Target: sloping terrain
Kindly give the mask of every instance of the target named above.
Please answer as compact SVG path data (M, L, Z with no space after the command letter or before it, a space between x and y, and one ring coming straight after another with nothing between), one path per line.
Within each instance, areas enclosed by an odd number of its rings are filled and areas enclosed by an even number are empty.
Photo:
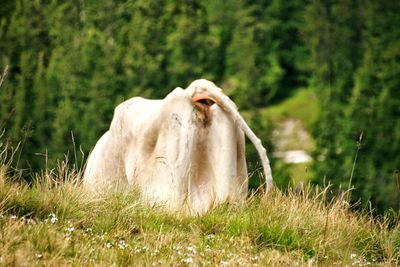
M328 188L318 192L309 189L291 190L286 194L276 191L267 197L252 196L245 203L221 205L205 215L190 217L183 214L168 214L160 207L146 207L140 203L137 192L91 197L84 193L79 183L79 173L63 168L37 176L36 182L32 186L14 181L8 174L7 166L2 165L0 176L0 266L222 266L353 266L380 265L393 266L398 264L400 259L400 226L385 218L377 220L366 214L351 213L345 194L328 203L325 199Z
M314 147L314 140L311 134L312 127L316 120L318 115L319 109L317 102L317 97L314 91L310 88L304 88L297 91L290 97L282 102L266 108L262 109L263 117L272 121L275 126L272 136L272 142L275 148L275 152L273 156L282 161L290 171L291 178L294 184L306 183L312 175L309 168L313 160L310 155Z

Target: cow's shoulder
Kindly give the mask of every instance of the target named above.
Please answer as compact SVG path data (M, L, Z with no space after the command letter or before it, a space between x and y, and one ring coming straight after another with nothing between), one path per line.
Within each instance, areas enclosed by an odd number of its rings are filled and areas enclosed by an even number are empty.
M133 97L121 103L115 108L114 113L114 117L123 116L131 116L145 113L144 115L148 113L155 108L160 105L161 100L156 100L148 99L140 97Z
M162 100L153 100L140 97L134 97L121 103L115 108L114 113L113 120L110 128L118 127L116 128L127 127L138 127L143 124L149 123L155 120L155 117L159 116L162 104Z
M141 97L134 97L124 101L116 106L114 110L114 114L120 113L125 111L127 110L131 110L137 107L142 105L142 103L148 101L148 99Z

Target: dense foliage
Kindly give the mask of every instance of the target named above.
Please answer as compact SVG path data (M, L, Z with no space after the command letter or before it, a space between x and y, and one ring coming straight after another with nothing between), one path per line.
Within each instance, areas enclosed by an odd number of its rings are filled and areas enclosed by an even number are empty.
M279 10L295 10L290 7L261 3L256 6L243 2L229 1L215 1L208 3L201 1L127 1L123 2L109 1L6 1L6 5L2 6L0 57L3 66L10 64L10 74L0 96L2 102L0 119L1 127L7 129L7 135L15 142L23 141L23 152L19 161L20 166L36 169L43 167L46 161L51 166L67 152L71 155L79 154L79 145L87 153L108 126L113 114L114 107L123 100L136 95L158 98L163 97L177 86L185 87L193 80L202 77L210 79L223 87L235 100L240 108L248 108L255 105L264 106L270 99L275 101L305 81L301 71L288 58L298 55L290 49L301 45L295 22L285 27L286 40L278 41L276 37L284 21ZM268 140L268 121L256 125L263 140ZM271 63L280 75L273 75L266 69L271 69ZM291 68L296 75L286 75L284 68ZM274 47L273 51L268 51L268 47Z
M321 109L313 134L316 139L314 181L318 183L329 181L344 188L355 186L352 196L356 200L371 201L380 211L390 206L398 211L400 203L399 163L400 159L400 35L400 2L395 0L381 1L341 1L223 0L207 1L139 0L133 1L101 0L97 1L79 0L3 0L0 6L0 67L10 66L8 78L0 90L0 129L6 129L6 136L14 143L23 142L23 150L15 162L21 167L36 170L46 165L50 167L67 152L80 163L80 145L86 154L108 126L117 103L136 95L158 98L163 97L177 86L186 87L191 81L200 77L211 79L223 87L241 108L256 113L251 120L255 129L266 139L271 128L266 118L257 115L256 108L276 103L288 97L298 88L310 86L317 92Z
M317 149L314 156L318 161L313 165L316 172L315 181L321 183L327 180L340 185L345 189L354 187L353 196L354 201L361 199L366 206L370 200L373 207L382 212L388 206L400 210L400 179L399 175L400 163L400 36L400 1L372 1L362 2L356 1L334 2L317 1L308 7L307 14L310 21L319 21L309 28L309 39L312 44L313 84L320 94L321 113L313 135L317 138Z

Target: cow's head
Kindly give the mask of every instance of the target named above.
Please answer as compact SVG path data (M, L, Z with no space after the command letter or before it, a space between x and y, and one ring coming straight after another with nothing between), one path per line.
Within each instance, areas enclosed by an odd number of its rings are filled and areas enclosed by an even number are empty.
M261 159L264 171L266 182L266 191L268 192L272 187L272 175L269 160L266 153L266 149L262 145L261 140L257 137L244 120L239 113L236 106L232 100L222 92L222 90L213 83L204 79L199 79L192 82L186 91L192 98L194 105L198 111L196 116L203 121L205 126L209 123L212 118L210 116L210 108L213 104L217 104L220 108L226 112L251 141L255 146Z
M186 91L190 96L196 111L197 118L202 122L203 126L208 126L211 121L212 116L210 109L216 102L216 98L215 100L210 93L214 91L222 92L223 91L213 83L203 79L193 81L186 90Z

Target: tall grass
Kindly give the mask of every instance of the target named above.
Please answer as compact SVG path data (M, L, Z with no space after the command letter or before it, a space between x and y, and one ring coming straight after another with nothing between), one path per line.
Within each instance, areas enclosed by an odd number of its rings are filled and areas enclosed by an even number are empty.
M0 265L7 266L65 265L82 266L227 266L282 266L307 265L330 266L335 264L340 266L391 265L400 264L400 224L389 225L385 218L375 219L366 214L351 212L345 193L328 202L326 197L329 187L322 190L312 188L290 189L285 193L274 191L267 197L252 196L245 203L221 205L203 216L191 217L184 214L170 214L161 207L148 207L139 202L138 192L112 193L94 197L86 194L80 184L81 173L74 169L70 169L65 161L60 163L58 169L37 174L34 183L29 185L13 177L7 160L3 158L0 165Z

